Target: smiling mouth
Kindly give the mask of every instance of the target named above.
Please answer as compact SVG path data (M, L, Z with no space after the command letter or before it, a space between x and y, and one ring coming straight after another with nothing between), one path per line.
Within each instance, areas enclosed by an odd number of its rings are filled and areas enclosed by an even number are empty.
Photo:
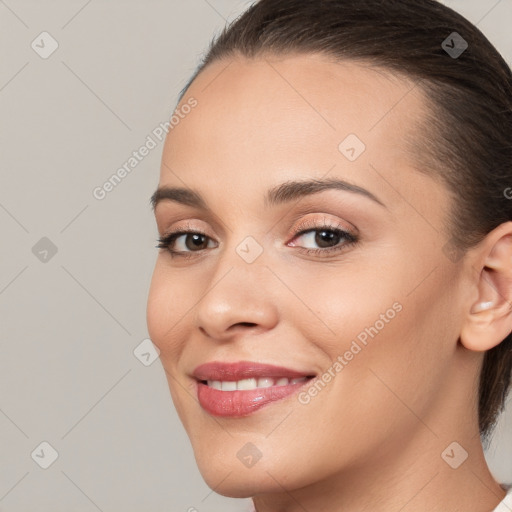
M248 416L263 408L273 405L275 408L280 403L284 403L286 399L297 393L312 380L313 375L291 379L283 377L279 378L249 378L236 381L197 381L196 390L199 404L204 411L213 416L228 418L239 418Z
M191 376L195 379L198 402L203 410L212 415L231 418L247 416L267 405L280 402L297 392L316 376L308 371L301 371L285 367L251 361L227 362L214 361L200 365L196 368Z

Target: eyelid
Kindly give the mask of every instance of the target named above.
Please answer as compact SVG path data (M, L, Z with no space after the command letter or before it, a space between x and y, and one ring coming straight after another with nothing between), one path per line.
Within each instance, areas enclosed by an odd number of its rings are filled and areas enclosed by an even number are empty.
M346 222L345 224L341 221L332 219L323 214L324 215L321 219L315 218L309 218L298 223L299 224L294 224L292 231L292 236L296 237L302 234L303 231L310 230L320 230L322 227L343 230L355 237L359 237L359 230L350 223ZM345 225L349 223L349 226Z
M159 211L155 210L154 214L159 231L165 236L175 230L181 230L182 224L187 229L195 230L204 232L208 229L213 235L220 236L224 235L226 231L230 231L222 221L215 214L202 213L194 211L194 207L182 206L178 209L170 207L175 206L172 202L168 204L172 205L167 209L163 208ZM163 201L159 205L165 205L169 202ZM196 227L192 226L191 222L199 224Z
M295 226L297 222L301 222L304 218L308 220L312 218L318 221L320 216L321 221L330 222L341 223L346 229L356 233L358 232L357 227L344 216L354 210L347 205L335 207L329 202L319 207L319 201L309 203L305 200L305 204L299 205L291 214L289 218L290 223Z
M162 231L162 238L163 238L173 233L178 232L185 231L200 232L206 234L207 230L202 227L192 225L192 222L198 219L189 219L185 220L179 221L174 221L170 224L173 226Z
M359 231L353 224L346 222L349 226L344 225L340 220L334 220L327 217L326 213L320 213L324 216L321 219L308 217L304 220L297 223L295 218L291 219L293 223L291 230L287 236L287 238L300 236L301 232L307 230L320 229L323 227L329 227L343 230L348 232L354 236L359 236ZM191 223L193 219L187 219L182 226L181 221L175 221L171 224L177 224L177 227L170 228L163 230L162 239L173 233L177 232L186 231L199 232L211 238L215 237L207 234L207 230L201 227L196 227ZM296 217L304 217L304 213L293 216Z

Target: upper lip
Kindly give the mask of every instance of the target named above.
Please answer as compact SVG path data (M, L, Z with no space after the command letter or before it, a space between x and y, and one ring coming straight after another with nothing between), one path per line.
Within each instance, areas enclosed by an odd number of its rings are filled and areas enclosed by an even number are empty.
M314 376L313 372L303 372L279 366L246 361L230 363L217 361L214 361L199 365L193 372L193 377L200 381L216 380L219 381L236 381L244 379L265 377L276 378L284 377L289 379Z

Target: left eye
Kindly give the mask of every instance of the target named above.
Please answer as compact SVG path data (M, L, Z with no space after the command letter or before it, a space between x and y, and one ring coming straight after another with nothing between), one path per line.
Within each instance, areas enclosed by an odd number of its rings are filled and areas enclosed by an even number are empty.
M353 238L349 232L343 230L331 228L327 229L317 229L304 231L296 236L296 238L302 237L308 242L316 244L322 248L331 248L334 244L334 246L338 245L340 239L352 240Z
M351 245L355 244L358 240L357 236L349 232L342 229L326 226L302 231L295 236L294 240L302 237L308 242L314 245L316 244L319 248L298 247L298 250L305 253L322 256L327 254L336 253ZM299 245L294 242L292 246Z

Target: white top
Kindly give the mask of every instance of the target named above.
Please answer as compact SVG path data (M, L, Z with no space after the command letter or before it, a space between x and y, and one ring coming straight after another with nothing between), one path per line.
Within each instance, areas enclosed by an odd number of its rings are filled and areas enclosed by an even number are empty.
M493 512L511 512L512 508L512 484L507 485L505 484L500 485L505 489L508 489L507 495L504 498L500 503L494 510Z

